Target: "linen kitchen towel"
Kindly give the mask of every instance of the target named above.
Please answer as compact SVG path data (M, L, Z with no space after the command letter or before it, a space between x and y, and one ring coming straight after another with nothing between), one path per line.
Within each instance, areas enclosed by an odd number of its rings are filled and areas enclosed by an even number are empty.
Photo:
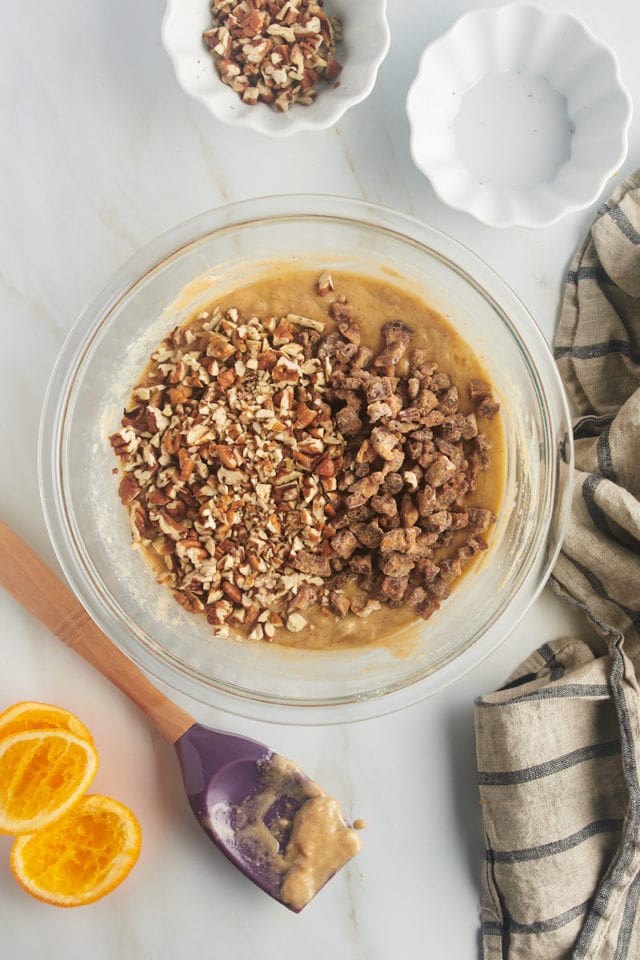
M485 960L578 960L638 960L640 956L640 648L640 170L617 189L608 203L602 206L568 273L554 352L573 409L576 458L571 517L563 549L553 573L552 586L560 597L584 609L598 632L592 644L567 638L542 646L519 667L501 690L478 699L475 711L478 770L486 844L481 917Z

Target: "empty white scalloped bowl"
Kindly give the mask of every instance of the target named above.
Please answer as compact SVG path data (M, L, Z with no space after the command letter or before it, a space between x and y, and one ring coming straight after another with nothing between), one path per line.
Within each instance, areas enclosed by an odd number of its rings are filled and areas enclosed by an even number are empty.
M553 223L568 212L586 207L598 197L606 182L624 160L628 147L627 135L632 113L632 101L620 78L617 62L612 52L576 17L519 1L499 8L474 11L460 18L450 30L426 48L406 102L411 128L411 154L416 165L429 179L437 196L451 207L468 212L487 225L539 227Z
M338 85L320 84L315 102L307 107L296 103L288 112L280 113L263 103L252 106L243 103L240 97L220 80L212 56L202 40L203 32L212 26L208 0L168 0L162 27L162 42L173 63L178 82L185 92L199 101L219 120L229 124L246 127L269 137L282 137L299 132L326 129L335 124L347 109L364 100L373 89L379 68L389 49L390 36L386 15L387 0L326 0L325 11L341 20L344 38L337 48L337 58L343 66Z

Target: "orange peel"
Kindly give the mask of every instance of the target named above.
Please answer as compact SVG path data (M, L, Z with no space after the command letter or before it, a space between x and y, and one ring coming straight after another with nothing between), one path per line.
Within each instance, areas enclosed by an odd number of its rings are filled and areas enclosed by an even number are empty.
M27 730L0 739L0 833L20 835L44 828L64 816L87 791L97 771L98 755L94 744L63 729Z
M89 731L76 716L63 708L45 703L30 701L22 701L17 703L0 713L0 740L13 734L33 730L56 729L65 729L76 736L93 744L93 739Z
M99 795L89 795L82 798L64 818L36 833L18 837L11 850L10 863L14 877L23 889L35 898L59 907L74 907L89 904L108 894L123 881L137 861L141 847L141 831L137 819L129 809L113 799Z

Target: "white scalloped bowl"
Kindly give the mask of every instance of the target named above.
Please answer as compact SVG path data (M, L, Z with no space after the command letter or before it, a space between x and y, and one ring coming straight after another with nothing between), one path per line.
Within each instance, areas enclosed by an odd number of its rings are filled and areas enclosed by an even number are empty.
M284 137L298 132L326 129L335 124L349 108L366 99L373 89L379 68L389 49L390 36L386 15L387 0L327 0L326 13L338 16L342 23L344 39L338 48L337 57L343 66L338 87L320 83L316 101L310 106L294 105L287 113L280 113L262 103L252 106L243 103L240 97L220 80L213 59L202 41L202 32L212 26L208 0L168 0L162 27L162 42L173 63L178 82L185 92L203 104L215 118L225 123L249 128L268 137Z
M576 17L519 1L499 8L472 11L426 48L406 101L411 128L411 154L416 165L429 179L437 196L451 207L468 212L487 225L540 227L554 222L567 213L590 205L599 195L606 182L624 160L628 147L627 135L632 113L632 102L620 78L615 55Z

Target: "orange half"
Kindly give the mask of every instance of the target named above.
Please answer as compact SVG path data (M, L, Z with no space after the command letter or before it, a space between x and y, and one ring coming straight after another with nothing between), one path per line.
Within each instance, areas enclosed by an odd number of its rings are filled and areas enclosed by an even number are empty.
M98 765L98 754L93 744L64 730L36 730L12 734L0 740L0 833L17 834L29 833L47 826L66 814L86 792L97 771Z
M92 743L93 739L89 731L75 715L60 707L38 702L24 701L15 704L0 714L0 739L14 734L31 730L64 729L78 737Z
M92 903L109 893L124 880L137 861L141 846L141 832L137 819L129 809L115 800L99 795L89 795L80 800L64 818L36 833L17 838L11 852L10 862L12 871L18 883L35 898L60 907L73 907Z

